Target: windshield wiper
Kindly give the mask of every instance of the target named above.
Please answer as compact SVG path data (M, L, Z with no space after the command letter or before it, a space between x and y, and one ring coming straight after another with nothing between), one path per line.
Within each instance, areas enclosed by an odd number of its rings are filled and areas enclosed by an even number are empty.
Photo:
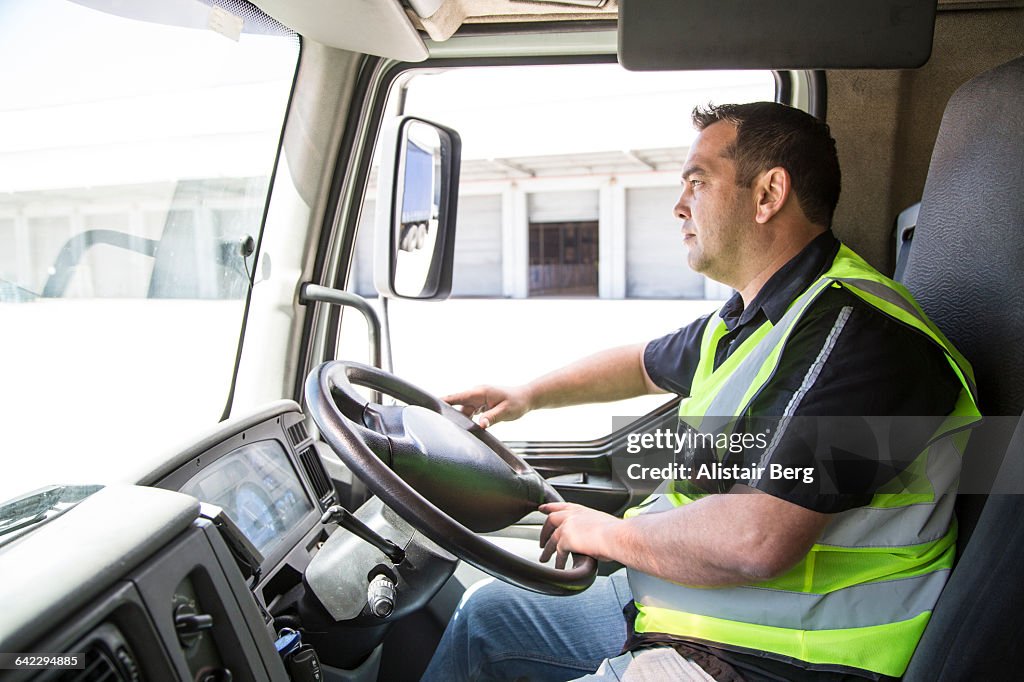
M66 486L51 486L32 492L0 505L0 537L13 534L26 528L57 517L75 506L84 499L101 489L102 485L70 485Z
M7 279L0 278L0 302L17 303L30 302L36 300L41 295Z

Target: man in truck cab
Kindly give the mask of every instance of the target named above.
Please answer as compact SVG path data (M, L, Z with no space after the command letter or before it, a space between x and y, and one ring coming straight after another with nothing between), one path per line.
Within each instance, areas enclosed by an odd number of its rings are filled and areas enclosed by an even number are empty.
M718 417L728 417L730 433L750 432L758 419L773 418L769 438L738 453L698 447L684 450L684 465L740 463L749 471L803 471L813 475L673 480L622 519L569 502L543 505L542 558L563 566L570 551L625 566L574 598L542 597L494 581L472 587L450 622L424 680L708 679L727 680L882 679L903 674L953 564L956 530L952 507L965 433L956 431L956 416L971 421L978 415L971 367L902 289L837 240L829 228L840 191L840 168L828 125L799 110L773 102L697 108L691 117L699 132L682 169L682 193L675 207L691 268L736 290L719 311L645 344L609 349L517 387L482 386L445 398L485 426L520 417L530 410L621 399L649 393L678 393L680 434L694 433ZM835 443L825 420L870 416L912 417L886 435L892 456Z

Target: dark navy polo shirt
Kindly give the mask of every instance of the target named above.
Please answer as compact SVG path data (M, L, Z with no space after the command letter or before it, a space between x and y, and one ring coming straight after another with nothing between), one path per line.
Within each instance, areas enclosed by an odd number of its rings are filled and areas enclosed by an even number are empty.
M864 425L864 433L850 433L851 417L890 417L895 425L887 435L886 452L902 453L904 466L923 450L942 417L952 411L961 387L942 350L923 334L884 314L842 287L831 287L820 295L798 322L784 349L775 374L755 398L741 427L753 428L762 416L776 434L767 461L790 469L814 467L813 481L761 478L745 482L752 487L820 513L834 513L867 504L878 487L899 474L901 462L879 461L872 426ZM816 238L768 280L748 307L736 292L718 312L728 330L715 349L716 368L765 321L777 324L790 304L831 266L841 244L828 230ZM664 390L684 396L689 395L709 314L646 345L643 364L653 382ZM764 450L754 448L723 463L764 462ZM841 444L822 450L821 442L842 431ZM786 414L792 417L782 422L775 418ZM720 493L732 485L722 482Z

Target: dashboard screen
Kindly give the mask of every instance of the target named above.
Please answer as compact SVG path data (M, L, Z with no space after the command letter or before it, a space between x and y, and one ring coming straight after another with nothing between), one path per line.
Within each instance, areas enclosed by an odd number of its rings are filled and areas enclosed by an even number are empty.
M293 529L314 508L305 491L281 444L275 440L264 440L245 445L227 454L205 468L181 487L180 491L222 508L252 543L264 556Z

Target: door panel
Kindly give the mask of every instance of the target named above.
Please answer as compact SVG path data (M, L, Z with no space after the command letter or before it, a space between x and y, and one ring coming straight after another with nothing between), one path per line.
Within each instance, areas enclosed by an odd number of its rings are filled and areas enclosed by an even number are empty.
M550 482L566 501L573 502L613 514L620 514L628 508L637 504L653 491L659 481L639 481L631 479L628 474L628 462L638 461L638 457L627 452L629 434L639 432L651 432L662 429L675 430L679 398L669 401L658 409L603 439L582 443L548 442L508 443Z

